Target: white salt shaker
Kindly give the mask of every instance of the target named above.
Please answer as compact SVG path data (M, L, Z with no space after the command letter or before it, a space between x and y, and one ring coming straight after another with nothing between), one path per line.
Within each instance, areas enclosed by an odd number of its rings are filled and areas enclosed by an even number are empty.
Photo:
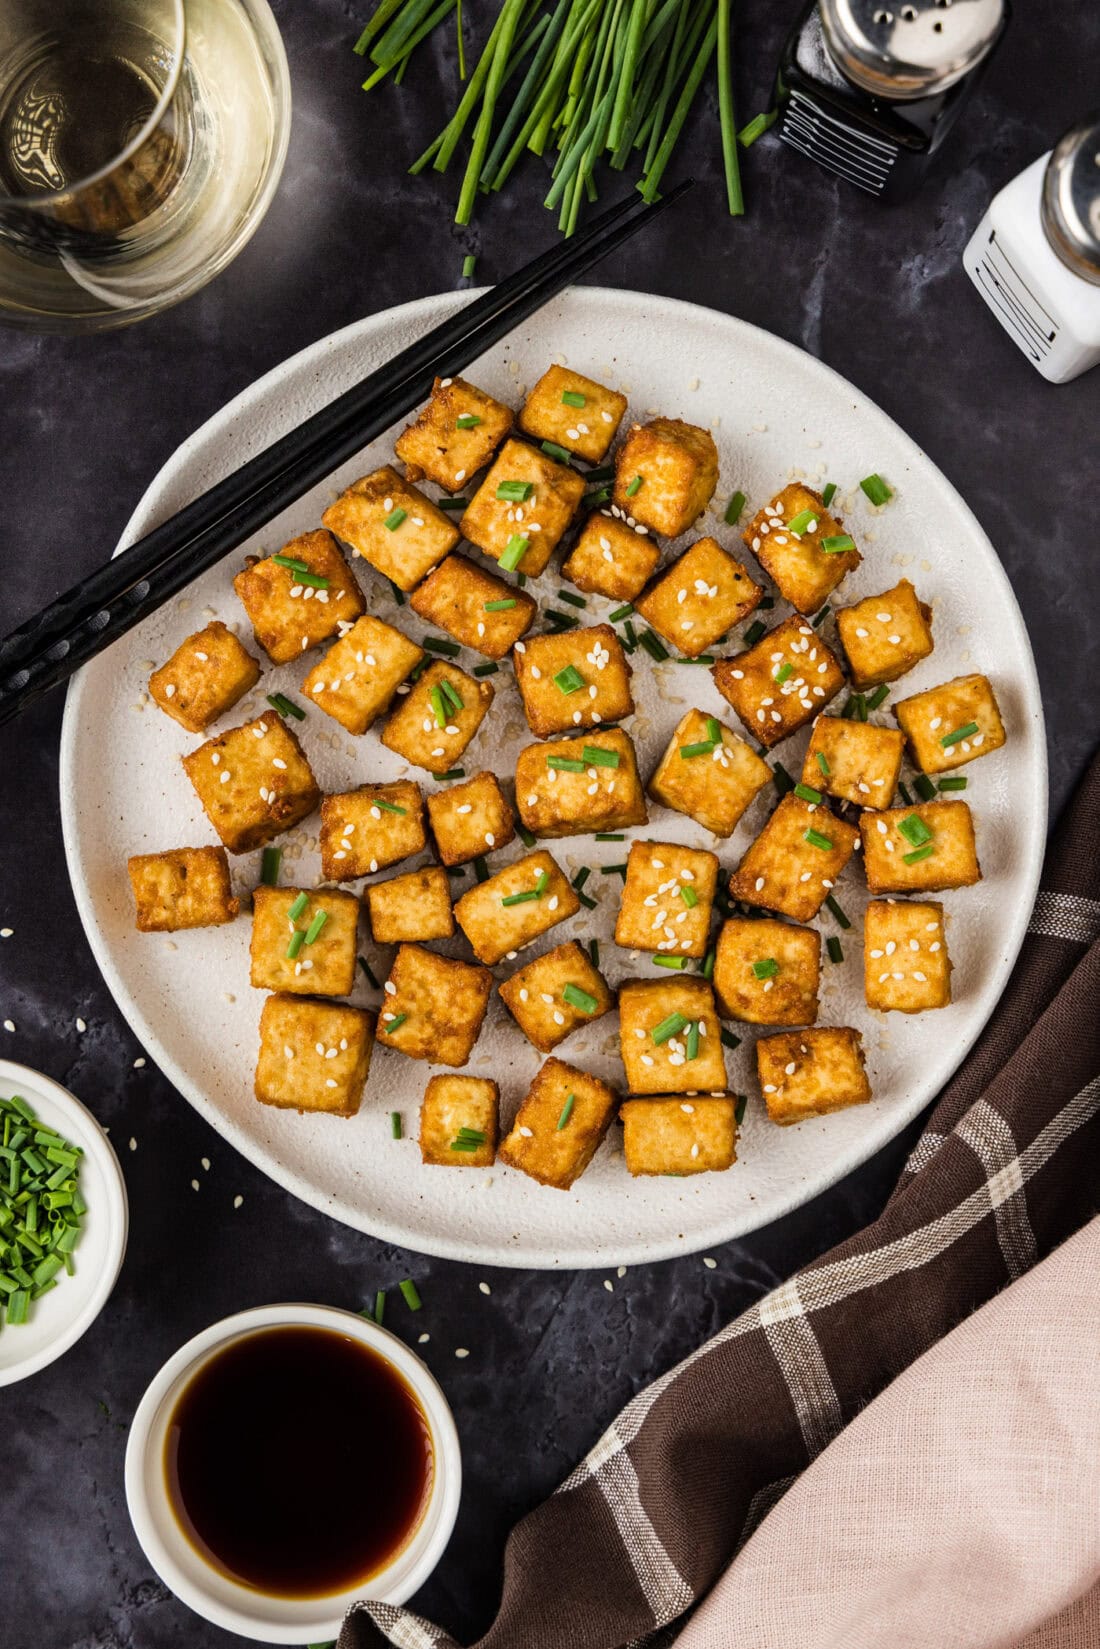
M1100 362L1100 116L1098 112L1071 129L1052 151L1040 157L996 196L964 251L964 268L1001 324L1045 378L1056 383L1069 381Z

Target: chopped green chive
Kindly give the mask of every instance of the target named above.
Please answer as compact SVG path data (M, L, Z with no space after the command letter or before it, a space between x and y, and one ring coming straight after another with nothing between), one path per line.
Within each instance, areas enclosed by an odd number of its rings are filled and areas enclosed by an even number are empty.
M862 722L867 722L867 704L864 695L858 692L852 694L846 702L841 713L842 718L856 720Z
M585 769L585 762L571 758L548 756L546 760L547 767L552 770L576 773L583 773Z
M657 663L666 661L670 655L653 631L646 629L639 638L640 643Z
M305 720L307 712L282 693L267 695L267 702L282 716L291 716L298 720Z
M403 1126L401 1113L397 1111L390 1112L390 1125L391 1137L395 1139L401 1139L403 1136Z
M309 895L304 891L299 893L290 906L288 912L288 919L293 923L308 909Z
M378 1325L382 1325L385 1311L386 1295L386 1290L376 1290L375 1301L373 1311L373 1320Z
M483 1141L464 1136L460 1136L451 1142L449 1149L457 1152L472 1153L478 1150Z
M709 715L706 719L706 730L707 738L712 744L716 745L722 742L722 732L720 724L716 718Z
M921 861L931 856L934 851L934 842L928 842L910 853L903 855L903 862L907 864L913 864Z
M583 502L590 510L607 503L611 497L612 493L610 486L603 486L585 494Z
M414 1312L422 1309L422 1301L415 1284L411 1279L404 1279L399 1285L401 1293L409 1309Z
M597 969L599 968L600 957L598 940L594 938L589 942L589 949L590 957L593 967Z
M623 643L624 647L628 652L632 653L638 644L638 639L632 622L629 618L624 625L624 639Z
M586 404L586 397L581 393L576 391L568 390L562 393L561 398L561 403L574 408L583 408Z
M769 957L757 961L752 964L752 971L756 978L762 980L775 977L779 971L779 964L777 960Z
M275 554L271 559L275 564L298 573L305 573L310 571L308 564L298 559L280 554Z
M781 798L795 789L795 782L782 763L776 761L773 768L776 788Z
M487 662L474 667L472 674L476 677L482 678L499 672L499 665L494 662Z
M449 705L454 711L459 712L464 709L464 702L453 685L447 678L443 678L440 683L441 692Z
M295 575L298 582L304 586L322 590L328 590L331 582L325 577L309 572L301 572Z
M572 879L572 886L578 891L584 887L591 874L591 867L585 866L578 870Z
M305 934L305 941L307 945L314 943L320 936L329 919L329 913L324 910L317 910Z
M964 776L945 777L938 781L937 787L940 792L955 791L961 791L967 789L968 779Z
M581 903L586 909L593 910L597 908L598 902L583 892L578 892L578 897Z
M433 774L434 781L440 783L452 780L461 779L465 777L465 771L462 767L457 767L440 774Z
M978 723L971 721L942 736L939 741L944 750L951 748L956 744L968 738L979 731Z
M746 496L743 491L738 490L733 493L729 500L724 516L724 520L727 525L736 525L743 511L746 501Z
M286 959L293 961L297 959L306 939L305 930L297 929L292 934L285 955Z
M804 509L796 514L787 524L788 530L797 536L817 528L817 513L812 509Z
M537 889L529 889L501 897L501 906L509 907L537 900L542 896Z
M595 1013L599 1007L598 999L580 987L568 982L562 991L563 999L567 1004L587 1014Z
M846 931L851 928L851 922L835 897L831 893L826 897L825 904L841 928Z
M567 1125L575 1103L575 1093L570 1092L567 1096L558 1120L556 1127L556 1131L562 1131Z
M404 1011L395 1015L390 1020L384 1020L381 1027L387 1035L391 1035L406 1021L408 1016Z
M275 847L267 847L263 849L261 865L261 884L273 887L278 884L282 854L282 849Z
M621 862L613 865L601 866L599 871L603 875L619 875L625 880L627 872L627 866L625 862Z
M794 788L794 795L810 803L817 805L823 803L823 794L807 784L799 782Z
M785 661L778 667L774 673L773 678L778 684L783 684L793 673L794 668L791 662Z
M605 832L596 832L594 839L597 841L610 841L617 842L625 840L625 835L621 833Z
M888 696L890 689L888 684L881 684L866 698L867 710L872 711L878 709Z
M553 679L562 693L567 695L585 686L584 678L574 665L568 665L556 674Z
M483 610L488 613L504 611L514 609L518 604L516 598L502 598L484 604Z
M439 728L445 727L448 720L447 710L444 704L441 688L437 685L430 688L429 699L436 724Z
M841 534L821 537L819 548L826 554L837 554L844 553L854 548L854 540L848 534Z
M462 271L462 278L469 279L473 277L476 267L477 257L473 254L468 254L463 258Z
M828 937L826 942L828 955L831 961L835 964L843 961L843 952L840 940L834 934Z
M549 607L545 612L545 617L552 627L551 633L560 633L565 630L573 628L580 622L574 615L564 613Z
M506 571L515 571L530 545L527 537L522 535L512 535L499 558L498 565Z
M831 608L827 603L811 620L812 627L819 628L824 622L831 612Z
M436 505L440 510L457 512L466 510L469 506L469 499L464 497L443 497L436 500Z
M906 806L913 806L912 796L904 783L899 781L897 787L903 801ZM930 787L930 795L925 795L923 791L919 791L922 800L930 800L935 794L935 789Z
M829 482L825 487L822 494L823 505L827 508L831 503L838 489L837 484L833 482Z
M763 621L757 620L745 631L743 639L746 646L753 646L766 632L766 625Z
M823 752L819 751L815 753L816 760L821 772L824 777L830 776L830 767L827 758Z
M465 875L465 866L463 865L445 867L447 876L453 879L462 879Z
M518 503L526 502L534 490L534 483L522 480L505 480L498 485L495 496L499 500Z
M541 897L544 892L549 882L549 873L545 870L540 870L536 879L535 892Z
M897 828L900 834L914 847L918 847L932 840L933 833L919 815L911 814L898 823Z
M407 815L407 808L398 804L395 804L379 796L375 796L371 804L384 811L403 816Z
M518 587L522 589L526 587L527 577L522 571L516 573L516 579Z
M804 834L803 839L810 845L822 851L830 851L834 847L832 840L814 829L809 829Z
M631 603L626 603L615 609L609 616L609 622L615 623L619 622L633 614L634 608Z
M357 959L359 965L372 988L376 990L380 989L380 985L378 980L365 957L360 954Z
M726 1028L722 1028L720 1032L720 1039L723 1046L733 1051L741 1045L741 1039Z
M620 764L620 757L617 751L587 745L582 747L582 755L585 763L592 766L611 768L618 768Z
M747 1096L744 1094L737 1094L734 1113L735 1122L738 1127L742 1124L745 1114L747 1106Z
M650 1033L651 1039L655 1045L662 1045L685 1028L688 1023L687 1017L678 1012L673 1012L652 1029Z
M714 743L707 741L693 743L679 747L681 759L692 759L702 756L712 754L715 747Z
M456 657L461 651L460 645L451 640L434 636L424 636L422 646L429 651L450 657Z
M392 595L398 606L403 606L405 603L405 594L394 581L388 580L391 590Z
M778 111L774 109L759 114L744 126L737 135L737 141L744 148L749 147L772 126L777 118Z
M699 1021L692 1021L689 1025L687 1030L685 1056L687 1060L693 1060L698 1057L700 1036Z
M478 856L473 862L473 867L476 880L479 884L488 880L490 873L486 862L484 856Z
M386 517L383 522L383 526L388 530L392 532L396 530L404 521L407 517L407 511L401 507L396 507Z
M469 1139L479 1144L484 1143L485 1139L484 1131L463 1125L457 1130L457 1137L461 1139Z
M877 473L873 473L862 479L859 484L861 489L872 504L878 506L885 504L892 496L891 490Z
M918 774L913 781L913 786L921 800L926 802L933 800L936 794L935 784L925 774ZM899 789L903 788L899 784Z
M708 980L712 979L716 960L716 949L712 947L706 954L701 965L700 970L702 977Z
M540 448L546 455L559 462L568 466L572 466L572 454L566 449L560 445L551 441L543 441Z
M625 489L625 495L628 497L633 497L639 492L643 484L643 479L641 475L635 475Z
M459 416L456 420L456 427L460 429L471 429L476 427L482 423L482 418L478 415L470 413L466 413Z
M654 964L671 970L684 971L687 966L687 959L681 955L670 955L662 953L653 955L651 959Z
M570 592L564 589L560 589L557 593L559 599L570 605L580 608L587 608L587 603L586 598L575 593Z
M684 903L689 909L694 908L698 905L698 897L691 885L683 884L680 888L680 894Z
M521 839L528 848L533 848L536 844L536 836L528 830L522 825L518 825L517 830Z
M584 479L590 484L602 483L613 480L615 475L615 469L614 465L609 464L590 470Z

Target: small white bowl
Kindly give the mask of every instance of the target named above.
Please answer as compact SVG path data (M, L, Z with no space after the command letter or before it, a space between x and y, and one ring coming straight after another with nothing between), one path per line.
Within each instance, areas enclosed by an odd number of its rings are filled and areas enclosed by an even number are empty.
M61 1275L57 1286L32 1305L27 1324L5 1327L0 1336L0 1387L12 1384L42 1369L69 1349L91 1325L108 1299L118 1275L127 1246L128 1207L125 1183L115 1153L97 1119L70 1093L48 1077L22 1065L0 1059L0 1095L23 1097L39 1119L84 1150L79 1183L87 1207L79 1243L74 1254L74 1276Z
M363 1598L400 1605L426 1581L447 1546L457 1514L461 1487L461 1456L454 1421L441 1388L425 1365L396 1336L361 1316L331 1307L303 1304L282 1304L242 1311L209 1327L188 1342L164 1364L145 1392L132 1421L125 1459L125 1488L131 1520L146 1557L162 1581L197 1614L228 1631L267 1644L301 1644L337 1638L346 1609ZM427 1507L407 1545L366 1584L330 1595L306 1599L274 1597L234 1580L211 1565L185 1536L168 1496L165 1457L168 1428L179 1396L200 1367L231 1342L271 1327L319 1327L345 1335L371 1348L402 1375L422 1407L429 1426L434 1452L434 1474Z

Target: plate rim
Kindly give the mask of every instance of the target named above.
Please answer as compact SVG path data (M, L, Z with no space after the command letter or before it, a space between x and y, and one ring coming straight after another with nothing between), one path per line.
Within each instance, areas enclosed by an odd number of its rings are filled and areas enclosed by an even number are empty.
M733 1208L730 1217L677 1240L630 1238L611 1256L587 1247L560 1247L536 1259L525 1251L490 1245L472 1252L468 1243L430 1232L424 1233L348 1207L256 1144L212 1103L174 1061L138 1011L99 931L86 879L78 875L77 814L70 777L89 666L76 673L67 688L59 752L59 786L63 844L74 900L87 942L115 1004L167 1080L220 1135L274 1183L340 1223L385 1241L434 1257L512 1269L583 1270L614 1264L648 1264L690 1255L764 1229L825 1192L888 1145L936 1096L915 1105L909 1099L882 1113L883 1121L811 1178L793 1179L788 1194L769 1202L766 1218L755 1217L752 1203ZM948 1085L987 1026L1003 995L1022 946L1040 882L1048 832L1049 792L1046 724L1036 664L1024 618L1006 570L988 534L959 490L912 436L864 390L806 349L755 323L693 301L625 288L576 284L555 295L550 303L579 299L597 306L631 306L653 324L653 307L679 312L697 326L715 325L762 339L835 390L853 395L880 417L912 455L913 468L923 468L952 493L957 508L986 547L1015 633L1014 672L1028 720L1035 722L1035 832L1020 870L1027 897L1015 901L1009 943L994 968L995 990L988 1012L958 1041L956 1058L943 1080ZM137 536L156 523L155 501L183 461L225 434L288 376L354 337L393 325L436 324L488 289L483 287L430 294L365 315L301 348L274 365L228 400L178 445L152 477L126 523L111 557L124 553Z

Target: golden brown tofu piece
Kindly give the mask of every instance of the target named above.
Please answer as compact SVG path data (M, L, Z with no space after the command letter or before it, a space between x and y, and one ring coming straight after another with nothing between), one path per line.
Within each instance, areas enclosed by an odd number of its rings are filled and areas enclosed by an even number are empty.
M753 646L733 656L719 659L710 670L719 692L729 701L748 732L769 749L808 723L844 686L844 677L836 656L809 624L796 616L781 622Z
M648 816L632 743L628 735L616 728L572 739L561 739L525 747L518 756L515 769L516 803L524 827L537 837L554 838L597 832L616 832L647 821ZM602 752L602 759L593 762L591 752ZM609 757L618 758L612 766Z
M840 877L860 838L857 830L825 808L790 793L782 799L761 832L743 856L729 883L732 896L753 906L773 910L803 924L814 917Z
M448 877L441 867L433 866L410 872L367 887L365 895L373 938L380 944L423 942L451 937L455 931Z
M711 913L717 885L718 859L713 853L666 842L632 842L615 930L615 942L624 948L702 958L707 952Z
M419 945L403 943L396 953L384 988L385 998L377 1032L382 1042L413 1058L454 1067L465 1066L481 1031L493 982L489 969L442 956Z
M725 921L719 933L713 977L714 992L723 1017L760 1025L811 1025L818 1019L821 937L817 931L773 919L733 917Z
M323 997L350 995L355 982L359 901L353 894L335 889L302 890L297 888L260 885L253 892L253 918L250 949L250 983L257 989Z
M575 914L581 905L574 889L549 852L537 850L468 890L455 904L454 915L479 961L491 966Z
M576 942L568 942L552 949L520 969L498 987L500 996L522 1032L540 1052L549 1053L576 1029L606 1014L613 1007L613 997L604 979L587 954Z
M759 1040L756 1045L757 1069L770 1120L785 1126L871 1100L872 1093L864 1068L864 1056L860 1031L845 1027L824 1027L784 1033Z
M512 546L524 549L510 569L533 577L542 572L573 518L584 494L584 476L523 441L507 440L461 518L462 535L496 561ZM497 496L501 485L530 488L523 501Z
M530 637L514 655L514 667L528 725L536 737L621 720L635 712L630 684L632 671L617 635L608 623L558 634L549 633Z
M919 599L910 580L902 579L892 590L865 599L849 608L839 610L836 615L839 636L848 660L853 683L860 690L897 680L933 651L932 627L932 609Z
M548 441L565 448L588 463L600 464L608 451L627 408L626 396L572 370L556 364L550 366L528 395L519 417L520 429L538 441Z
M165 664L153 672L149 681L149 693L160 708L188 731L199 733L234 706L258 682L261 671L257 661L222 622L213 620L203 629L188 637Z
M537 615L537 604L522 589L501 579L457 553L443 561L412 596L410 606L422 618L453 636L459 643L493 659L503 658L519 638L527 632Z
M678 977L665 980L632 980L622 984L619 994L621 1054L631 1094L663 1094L725 1091L727 1079L721 1041L721 1030L711 985L700 977Z
M634 603L638 612L663 638L687 657L697 657L757 607L763 592L743 565L732 557L711 537L700 539L658 575Z
M428 815L438 854L444 866L462 865L490 851L504 847L515 838L515 825L513 809L501 789L495 773L483 771L464 781L450 785L446 790L431 792L427 799Z
M971 885L981 880L971 809L965 801L935 801L860 816L864 865L868 886L873 893L899 893L940 891Z
M914 901L872 900L866 908L864 930L865 997L869 1006L880 1011L898 1011L909 1015L951 1005L951 966L945 938L943 905L934 901Z
M660 558L660 547L645 533L627 525L626 520L603 511L593 511L588 517L569 556L562 566L563 576L582 590L622 602L633 602L656 569Z
M364 615L341 637L307 675L302 685L303 694L353 735L362 735L389 706L397 688L424 656L423 650L397 629L372 616Z
M254 1089L256 1100L274 1107L350 1117L358 1112L370 1065L375 1029L375 1015L354 1007L281 993L267 997L260 1017L260 1046Z
M821 608L846 575L860 564L862 558L841 521L824 507L820 493L801 482L793 482L784 487L753 519L741 535L776 585L781 595L800 613L811 616ZM791 531L791 523L804 523L799 532Z
M421 1108L419 1136L422 1164L452 1167L490 1167L495 1159L499 1128L499 1090L496 1081L461 1075L437 1075L428 1081Z
M500 1160L547 1186L567 1191L590 1163L610 1124L618 1100L614 1088L552 1056L542 1065L518 1111L510 1131L499 1148Z
M320 849L323 875L327 881L347 881L370 875L424 849L427 845L423 799L419 786L414 781L402 780L384 784L362 785L357 790L325 796L321 809Z
M650 1175L683 1177L709 1171L722 1171L730 1168L736 1159L737 1124L735 1119L736 1101L732 1096L696 1096L689 1100L679 1097L630 1099L621 1106L619 1114L624 1128L624 1152L628 1171L634 1176Z
M127 866L136 908L136 928L142 932L172 932L183 929L226 924L235 919L239 912L239 901L232 896L228 860L223 846L179 849L129 857Z
M431 398L412 425L408 426L395 441L395 455L405 463L411 482L425 476L452 494L487 463L514 423L512 410L460 377L441 379L436 377Z
M633 424L618 455L613 502L627 517L664 536L673 538L688 530L708 506L718 482L718 451L709 431L677 419L659 417L644 425Z
M961 766L1004 745L1006 734L992 686L985 675L974 674L959 678L901 701L894 706L894 713L908 740L914 763L926 774L942 773Z
M273 710L263 716L208 740L181 760L208 818L229 852L238 854L266 845L313 812L321 800L321 792L295 733L287 729Z
M892 804L900 775L905 739L897 730L844 718L821 716L814 723L801 774L801 782L819 791L864 808L886 808Z
M460 759L475 736L493 701L494 689L487 681L475 679L448 661L435 661L429 666L391 716L381 735L382 744L408 761L437 775L449 771Z
M459 538L458 528L427 496L387 465L353 483L323 512L322 523L400 590L409 592L453 549Z
M256 640L275 664L286 664L299 658L303 652L334 637L343 625L353 623L366 610L362 594L330 531L314 530L291 540L278 554L284 559L247 557L245 567L232 581L250 620Z
M663 805L691 817L718 837L729 837L755 796L775 778L772 769L753 750L717 719L692 708L681 719L647 789L651 797ZM715 727L720 737L713 739Z

